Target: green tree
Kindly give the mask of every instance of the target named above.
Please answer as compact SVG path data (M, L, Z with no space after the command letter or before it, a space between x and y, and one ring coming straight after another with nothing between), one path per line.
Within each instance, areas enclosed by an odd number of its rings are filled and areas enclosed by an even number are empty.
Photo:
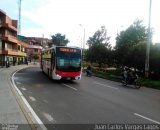
M116 40L116 44L115 48L116 52L115 56L117 63L117 64L122 65L126 65L131 67L135 67L142 68L142 65L144 69L144 65L145 63L144 61L145 57L146 43L148 34L147 31L146 27L144 26L142 21L138 20L135 20L133 24L128 27L125 31L121 31L120 34L117 35Z
M111 48L111 46L109 42L110 38L110 37L107 36L107 31L104 25L103 27L102 25L101 30L96 31L92 37L89 37L88 41L87 39L87 43L89 46L90 47L95 44L104 44L107 48Z
M91 62L92 63L94 62L99 64L100 68L101 67L103 63L104 64L108 63L109 64L111 57L110 58L111 52L111 46L109 42L110 37L107 36L107 30L106 30L104 25L103 27L102 25L101 30L96 31L92 37L89 37L88 41L87 39L87 44L89 45L89 49L85 52L85 58L86 60Z
M158 43L154 45L151 45L150 58L150 69L152 70L156 70L157 72L157 69L160 73L160 43Z
M59 46L66 46L68 44L69 40L65 38L67 37L66 36L59 33L56 34L52 36L50 37L52 37L52 41L54 45Z
M33 61L34 59L34 64L36 60L37 61L39 58L40 57L36 54L35 54L33 55L32 56Z
M107 48L102 44L95 44L91 46L86 53L86 57L87 61L90 61L92 63L98 63L99 65L99 67L101 67L103 62L103 64L107 63Z

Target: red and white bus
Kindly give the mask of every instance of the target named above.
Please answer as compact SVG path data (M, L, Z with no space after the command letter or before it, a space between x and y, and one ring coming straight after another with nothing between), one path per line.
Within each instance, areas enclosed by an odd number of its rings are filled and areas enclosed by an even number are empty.
M80 80L81 78L81 49L77 47L71 47L57 46L44 50L42 50L41 57L41 67L42 71L43 71L51 78L55 80L65 79L70 80Z

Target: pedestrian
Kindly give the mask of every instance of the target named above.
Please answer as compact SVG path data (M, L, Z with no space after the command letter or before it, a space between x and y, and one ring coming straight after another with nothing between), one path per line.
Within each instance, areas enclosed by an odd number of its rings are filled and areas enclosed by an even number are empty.
M26 57L25 59L25 64L29 65L28 64L28 61Z
M92 76L91 66L90 65L87 67L86 74L87 72L87 76Z
M7 58L6 64L6 68L10 67L10 64L8 59Z
M16 62L17 61L13 60L13 64L15 67Z
M126 82L127 82L128 75L127 68L124 68L123 75L125 83Z

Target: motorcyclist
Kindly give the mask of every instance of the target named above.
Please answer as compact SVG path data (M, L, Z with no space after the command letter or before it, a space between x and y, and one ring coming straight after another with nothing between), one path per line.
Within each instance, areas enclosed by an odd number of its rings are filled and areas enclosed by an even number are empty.
M87 76L92 76L91 66L89 65L87 68L86 72Z
M138 76L134 70L133 72L130 68L129 70L128 73L128 78L129 82L134 82L138 77Z
M142 86L141 85L138 79L139 78L136 72L137 71L134 71L128 68L125 68L123 72L123 78L122 82L124 86L128 86L126 85L129 84L136 86L134 87L138 89Z
M123 74L123 78L126 83L128 76L127 68L124 68Z

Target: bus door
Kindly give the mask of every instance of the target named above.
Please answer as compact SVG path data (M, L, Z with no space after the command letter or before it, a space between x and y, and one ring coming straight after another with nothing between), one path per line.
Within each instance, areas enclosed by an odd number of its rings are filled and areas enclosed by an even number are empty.
M51 52L51 58L50 71L50 76L52 79L52 73L54 69L55 65L55 54L53 50Z

